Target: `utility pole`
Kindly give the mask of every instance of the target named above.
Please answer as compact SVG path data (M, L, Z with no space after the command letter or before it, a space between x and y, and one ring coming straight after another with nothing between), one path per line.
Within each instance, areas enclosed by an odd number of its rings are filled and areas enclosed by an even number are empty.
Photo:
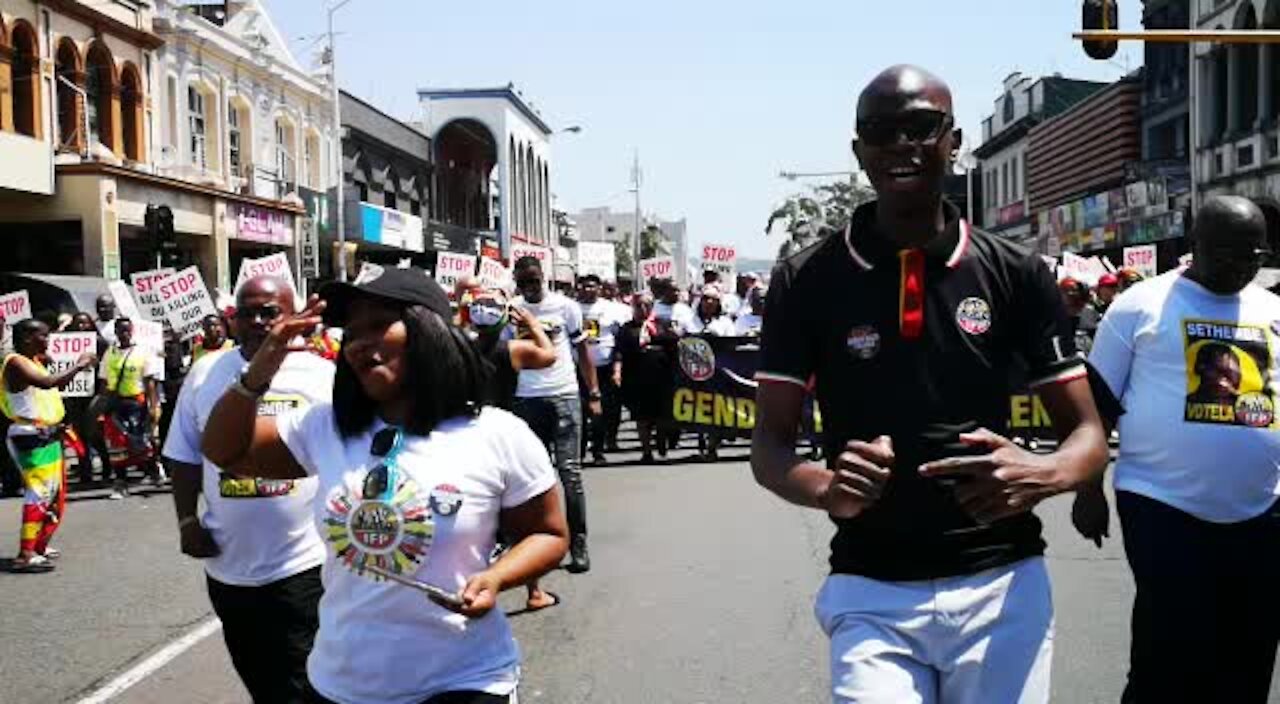
M641 228L642 224L641 197L642 174L637 150L634 155L634 159L632 171L632 181L634 197L634 253L633 257L634 267L633 273L635 280L633 285L637 291L641 289L641 273L640 268L642 239Z
M348 278L346 252L344 182L342 144L342 132L340 104L340 94L336 69L336 41L334 29L334 18L336 11L352 0L340 0L328 7L328 23L329 61L334 132L332 150L335 197L337 241L339 245L338 260L338 280L345 283Z

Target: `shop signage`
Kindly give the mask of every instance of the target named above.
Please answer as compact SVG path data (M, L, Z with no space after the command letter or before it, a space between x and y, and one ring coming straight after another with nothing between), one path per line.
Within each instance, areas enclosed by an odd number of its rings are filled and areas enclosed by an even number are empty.
M305 279L319 278L319 221L311 218L302 221L301 228L300 276Z
M437 256L436 270L434 276L437 281L447 292L451 291L462 277L474 274L476 265L476 257L472 255L458 254L450 252L440 252Z
M32 317L30 298L26 289L0 296L0 321L9 326L21 321Z
M286 246L292 244L292 229L290 220L293 215L252 206L238 205L236 209L236 239Z
M406 214L399 211L361 202L361 228L362 238L365 242L418 252L423 251L423 222L420 217Z
M48 354L51 362L48 369L52 375L60 375L72 369L80 358L87 353L97 351L97 334L92 332L83 333L56 333L49 336ZM77 373L70 384L61 388L61 395L65 397L89 397L95 394L95 371L91 368Z
M199 333L203 318L217 313L216 308L197 267L191 266L170 276L159 283L158 288L171 327L180 340L187 340Z
M142 319L154 321L163 321L167 318L164 303L161 299L158 287L159 283L173 274L175 269L169 268L135 273L130 276L134 293L134 297L140 309Z
M616 258L616 252L614 244L610 242L580 242L577 249L578 271L579 276L594 274L606 282L616 282L617 277Z
M1147 278L1157 276L1157 248L1155 244L1126 247L1123 252L1123 266L1127 269L1133 269Z
M1017 202L1000 208L997 213L997 225L1000 226L1012 225L1024 219L1025 215L1025 201L1019 201Z
M729 245L703 244L702 271L714 271L718 273L721 281L731 283L735 280L736 268L736 247Z
M481 285L486 288L496 288L507 289L511 284L511 274L507 267L499 261L485 257L480 260L478 275Z
M495 240L486 237L481 240L479 255L483 258L487 258L497 260L501 260L501 251L499 243Z
M642 260L640 264L641 277L643 282L648 282L655 279L661 279L674 280L674 259L668 256Z
M298 290L290 266L288 254L281 252L257 259L246 259L242 260L234 291L237 292L244 283L257 276L274 276L286 281L297 295Z

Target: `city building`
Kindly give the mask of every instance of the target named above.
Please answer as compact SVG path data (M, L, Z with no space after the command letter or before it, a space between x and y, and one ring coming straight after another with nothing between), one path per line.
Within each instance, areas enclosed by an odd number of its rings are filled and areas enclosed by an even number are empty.
M555 240L551 193L551 141L554 131L528 100L511 84L500 88L423 89L418 92L423 114L422 127L433 143L437 178L435 214L438 221L473 230L485 236L495 236L505 257L510 252L513 241L553 248Z
M54 188L14 197L0 190L0 227L14 244L4 266L19 271L80 274L116 278L157 267L157 248L144 229L148 206L166 206L173 212L180 264L196 264L211 287L230 289L243 259L283 251L297 257L300 238L315 235L310 223L321 217L330 174L331 107L324 87L299 66L258 0L220 3L134 2L89 3L60 0L36 5L0 0L6 38L14 26L21 51L33 62L18 61L26 87L13 92L21 114L22 137L49 145L42 163L54 176ZM16 152L3 151L21 139L0 140L0 160L8 166L37 151L24 141ZM18 178L32 182L38 168L24 162ZM317 212L315 219L307 217L308 195Z
M1190 52L1185 44L1146 43L1145 48L1144 82L1142 100L1142 162L1136 166L1134 177L1151 180L1164 179L1168 195L1177 209L1189 209L1191 184L1190 173ZM1143 25L1148 30L1189 29L1191 0L1144 0Z
M432 146L426 135L344 91L340 97L344 178L345 230L348 246L358 260L393 265L406 258L428 269L434 264L425 239L425 221L431 210L433 193ZM333 253L330 243L323 243L322 252Z
M980 224L989 231L1017 240L1025 240L1033 234L1028 199L1027 158L1030 131L1033 127L1064 112L1082 100L1105 87L1104 83L1063 78L1057 75L1036 80L1016 72L1005 78L1001 95L995 100L993 113L983 121L982 142L972 153L979 160L980 190L984 207Z
M1125 246L1157 244L1157 264L1161 271L1176 266L1178 257L1185 252L1185 213L1171 206L1165 177L1142 177L1142 100L1145 88L1144 72L1138 71L1096 93L1055 118L1031 129L1027 154L1029 205L1036 222L1034 245L1042 252L1054 256L1064 251L1108 258L1114 266L1121 266Z
M631 253L635 249L637 219L635 211L615 212L608 206L584 209L568 217L576 224L578 242L622 242L627 244L627 251ZM669 245L669 253L678 264L689 261L687 219L667 220L646 215L640 219L641 231L650 226L657 226L662 232L665 240ZM690 279L687 267L677 265L676 270L676 282L681 286L688 285ZM625 268L625 264L619 261L619 266Z
M1196 110L1192 123L1197 124L1193 176L1201 196L1235 194L1249 197L1259 203L1267 217L1272 249L1280 246L1280 45L1219 45L1195 43L1195 62L1191 101ZM1280 0L1196 0L1191 17L1195 29L1280 29Z

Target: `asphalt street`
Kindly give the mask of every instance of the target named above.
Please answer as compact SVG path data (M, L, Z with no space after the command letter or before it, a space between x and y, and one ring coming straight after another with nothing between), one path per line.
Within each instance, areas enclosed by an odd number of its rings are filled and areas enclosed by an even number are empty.
M620 465L587 469L593 569L588 575L552 574L545 584L564 599L560 607L512 618L526 658L521 701L561 704L686 704L730 702L817 704L827 701L826 643L812 616L812 600L824 576L830 527L821 515L784 505L754 486L741 444L726 450L720 464L687 463L691 450L676 451L672 464L661 466ZM0 631L6 644L0 656L0 702L30 704L78 702L209 619L201 566L178 555L171 503L166 492L109 503L99 492L78 496L57 542L66 554L57 572L46 575L0 574ZM1055 645L1054 702L1118 702L1127 664L1127 623L1132 587L1117 535L1100 551L1075 535L1068 521L1069 501L1061 498L1039 508L1047 526L1058 626ZM232 671L217 631L109 700L123 704L247 702ZM13 499L0 501L0 514L15 533L19 504ZM514 592L503 597L508 612L519 611L524 595ZM1280 687L1273 687L1271 701L1280 702Z

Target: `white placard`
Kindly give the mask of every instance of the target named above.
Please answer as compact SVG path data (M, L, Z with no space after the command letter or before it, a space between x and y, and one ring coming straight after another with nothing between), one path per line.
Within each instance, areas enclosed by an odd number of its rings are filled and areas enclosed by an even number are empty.
M1135 270L1145 278L1150 278L1157 275L1157 246L1153 244L1127 247L1123 250L1124 268Z
M480 259L478 275L481 285L486 288L497 288L509 290L512 284L511 272L500 262L486 257Z
M451 294L458 281L465 276L474 274L476 266L476 256L449 252L439 252L437 256L436 270L434 274L435 279L447 292Z
M237 294L241 286L250 279L260 276L272 276L277 277L287 282L296 295L298 291L293 274L290 267L289 256L285 253L277 253L258 259L248 259L242 260L238 277L233 292Z
M135 321L144 319L134 299L130 289L123 281L115 280L108 282L108 290L116 305L120 315Z
M97 345L97 334L90 332L80 333L55 333L49 335L48 354L50 361L49 370L52 375L60 375L74 367L77 361L86 353L96 353ZM71 383L59 391L63 397L89 397L95 394L95 370L91 367L76 374Z
M200 332L202 320L207 316L216 314L216 308L197 267L191 266L163 280L159 285L159 292L164 303L167 318L177 337L182 340L190 339Z
M139 346L152 351L157 354L163 354L164 348L164 335L162 323L142 320L134 322L134 332L133 341Z
M158 287L159 283L173 274L175 270L169 267L155 270L131 274L131 281L135 300L140 310L141 318L152 321L159 322L166 320L166 316L164 304L160 297Z
M0 297L0 320L4 325L11 326L18 322L32 317L30 298L27 290L20 290Z
M1095 270L1095 262L1066 251L1062 255L1062 265L1059 269L1060 278L1071 278L1091 286L1095 285L1098 275Z
M549 273L552 271L552 253L550 249L545 247L523 243L512 242L512 265L521 258L528 257L532 257L538 260L542 266L543 271Z
M645 288L652 279L663 279L674 280L675 271L674 266L674 257L664 256L640 261L641 282L638 288Z
M617 277L616 258L616 250L614 244L609 242L579 242L577 252L578 276L595 275L605 282L616 282Z
M732 245L703 244L702 271L715 271L719 274L721 282L733 284L736 277L736 247Z

